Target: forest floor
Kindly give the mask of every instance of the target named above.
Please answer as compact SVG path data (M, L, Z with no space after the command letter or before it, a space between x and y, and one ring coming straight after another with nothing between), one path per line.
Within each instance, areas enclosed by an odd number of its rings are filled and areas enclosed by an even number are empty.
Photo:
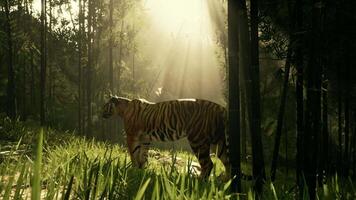
M1 123L0 128L0 199L30 199L36 195L42 199L253 199L252 181L242 181L242 188L244 192L239 194L231 194L229 190L230 182L223 182L219 177L223 172L224 168L221 162L213 157L214 169L208 180L199 179L200 168L195 157L187 152L176 152L154 149L149 151L148 166L144 169L132 168L126 148L121 145L111 144L77 136L73 133L50 130L43 131L43 140L39 140L41 131L38 127L31 127L27 125L13 123L11 124ZM336 177L318 190L319 199L354 199L355 191L351 181L346 180L341 184ZM294 180L286 178L273 184L267 180L264 189L263 199L296 199L296 189ZM248 164L243 163L241 168L248 174L252 173ZM341 187L346 184L350 187Z

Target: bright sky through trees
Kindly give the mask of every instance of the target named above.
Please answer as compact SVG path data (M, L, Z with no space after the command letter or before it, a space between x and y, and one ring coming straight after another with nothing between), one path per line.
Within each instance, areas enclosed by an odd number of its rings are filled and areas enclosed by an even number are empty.
M215 41L217 36L214 30L209 11L207 0L143 0L143 10L139 12L144 12L145 19L141 19L146 23L144 26L135 25L139 31L139 41L138 43L139 55L145 57L151 61L152 67L157 69L157 77L151 77L158 80L154 82L154 91L162 87L162 97L157 97L151 96L152 100L165 100L179 98L201 98L211 100L219 103L224 104L222 89L223 85L222 77L223 73L221 61L225 61L223 57L218 58L218 54L223 55L217 46ZM70 16L69 9L75 19L78 12L78 5L77 1L72 1L71 5L61 7L62 16L66 19L70 21ZM39 13L41 6L41 0L34 0L34 9ZM116 29L120 29L120 25L116 24Z

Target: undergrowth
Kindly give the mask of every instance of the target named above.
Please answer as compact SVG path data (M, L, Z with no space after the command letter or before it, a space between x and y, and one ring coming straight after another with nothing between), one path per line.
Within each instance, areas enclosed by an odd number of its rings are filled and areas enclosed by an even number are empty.
M132 167L125 147L76 136L68 132L63 134L49 129L44 131L20 125L11 125L11 122L7 122L6 129L11 130L11 137L7 137L7 141L12 137L12 141L17 138L17 142L6 142L3 137L0 146L0 199L86 199L193 199L254 199L251 181L242 181L243 194L233 194L229 192L230 182L223 182L218 177L222 172L222 164L214 159L214 170L208 180L202 180L197 177L195 162L197 158L186 152L175 152L155 150L150 151L148 166L144 169L138 169ZM355 199L355 192L352 180L340 180L336 175L318 189L318 199ZM264 187L263 199L296 199L297 192L294 180L286 179L273 183L267 181ZM4 125L0 123L0 132L5 130ZM243 164L242 168L248 171L250 170L247 165ZM16 132L21 132L21 137L16 137Z

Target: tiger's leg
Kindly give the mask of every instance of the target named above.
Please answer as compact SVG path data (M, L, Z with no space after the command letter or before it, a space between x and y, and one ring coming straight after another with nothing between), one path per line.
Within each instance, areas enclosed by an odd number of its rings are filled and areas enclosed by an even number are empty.
M226 181L230 179L231 177L231 166L228 155L228 149L226 144L225 137L223 137L218 143L217 155L220 160L221 160L225 167L225 175L223 176L223 180Z
M128 148L132 163L134 167L143 168L147 162L148 152L150 144L149 142L142 142L139 138L139 137L134 134L127 134L127 142Z
M129 134L128 132L127 137L127 141L128 149L132 164L135 167L140 167L139 163L139 159L140 143L138 137L133 134Z
M190 145L194 153L198 159L199 163L201 167L201 172L200 177L205 179L208 178L213 167L213 165L212 161L210 157L210 144L207 142L202 142L200 141L197 145L196 143L189 140Z
M150 144L151 143L141 142L140 144L140 148L138 154L139 154L138 156L138 160L139 168L142 168L146 166L148 159L148 152Z

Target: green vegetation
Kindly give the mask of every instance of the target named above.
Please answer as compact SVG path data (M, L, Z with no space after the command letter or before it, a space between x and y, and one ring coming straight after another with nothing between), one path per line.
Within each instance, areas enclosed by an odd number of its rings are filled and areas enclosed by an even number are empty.
M250 181L242 181L242 188L248 193L232 194L229 191L230 182L222 182L219 177L223 169L222 164L214 159L215 167L209 180L202 180L198 178L192 169L196 159L192 154L185 152L176 152L152 150L149 155L149 165L143 170L132 167L125 147L77 137L70 133L60 133L54 130L48 130L43 132L38 128L24 128L23 122L12 122L4 119L0 127L4 127L4 121L8 122L7 129L11 128L13 132L17 132L23 137L17 142L1 143L0 150L0 177L0 198L5 199L27 199L31 197L45 199L240 199L254 199ZM335 176L324 185L318 193L320 199L354 199L356 194L351 180L340 180ZM291 181L282 179L273 184L269 182L264 186L264 199L294 199L297 193L295 185L290 185ZM242 169L248 173L248 165L243 164ZM7 132L1 132L3 138Z

